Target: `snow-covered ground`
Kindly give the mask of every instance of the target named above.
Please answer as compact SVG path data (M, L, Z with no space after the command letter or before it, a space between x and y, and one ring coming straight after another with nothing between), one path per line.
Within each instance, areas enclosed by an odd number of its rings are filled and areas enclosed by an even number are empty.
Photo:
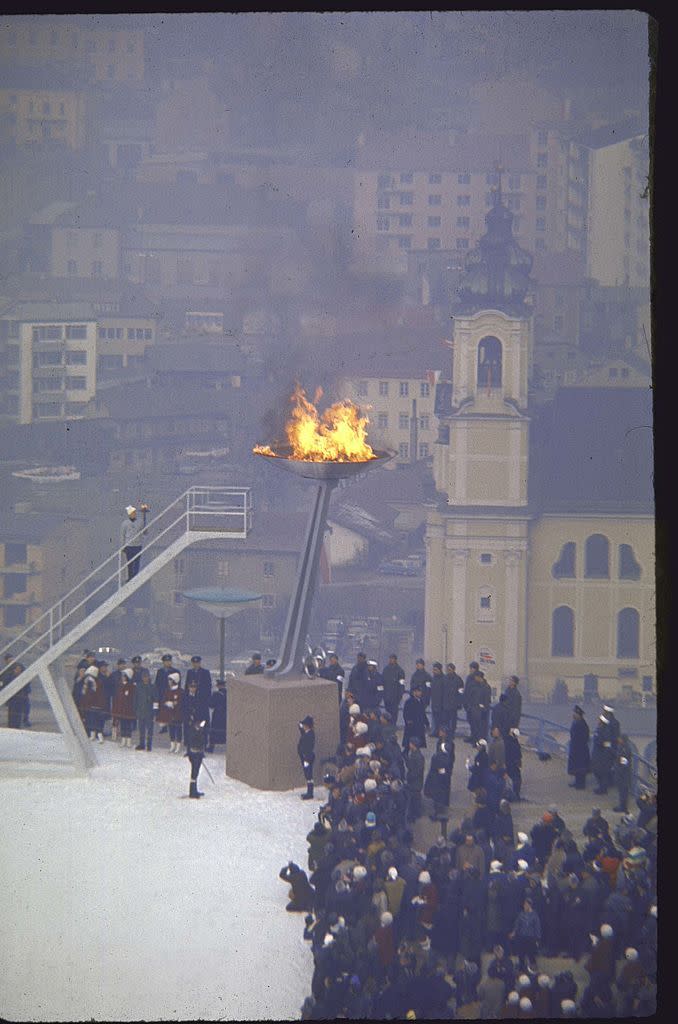
M216 785L201 770L199 787L206 795L201 800L179 799L188 792L189 761L162 748L148 752L123 749L109 740L95 748L99 764L87 780L54 775L14 777L0 766L0 796L3 808L3 838L0 847L2 922L0 929L0 1016L18 1021L269 1020L296 1018L310 988L311 956L303 937L302 915L285 913L288 886L277 877L281 866L291 858L307 869L305 834L312 826L319 802L301 802L299 792L264 793L225 777L223 753L206 758ZM61 735L1 729L2 757L40 761L65 756Z

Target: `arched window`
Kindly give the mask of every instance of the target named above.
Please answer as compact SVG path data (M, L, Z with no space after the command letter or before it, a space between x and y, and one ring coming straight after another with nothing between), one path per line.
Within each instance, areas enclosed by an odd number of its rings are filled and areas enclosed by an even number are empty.
M606 537L600 534L594 534L587 538L585 548L585 577L590 578L606 579L609 578L609 543Z
M576 565L576 546L575 542L566 542L562 547L558 560L552 565L552 576L557 579L562 578L574 578L576 575L575 563Z
M560 606L554 609L552 616L552 656L569 657L574 655L574 613L572 609L566 606Z
M619 611L617 619L617 658L639 658L639 612L634 608L628 607Z
M630 545L624 544L619 545L619 579L636 580L640 579L641 573L641 569L640 564L636 561L633 549Z
M478 348L477 383L478 388L487 387L499 388L502 383L502 344L495 336L487 336L480 341Z

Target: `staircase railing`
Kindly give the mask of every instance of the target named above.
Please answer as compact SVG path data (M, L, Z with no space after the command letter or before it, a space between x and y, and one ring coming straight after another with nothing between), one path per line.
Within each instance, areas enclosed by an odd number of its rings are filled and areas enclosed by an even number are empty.
M226 533L230 536L246 538L251 527L252 507L250 488L196 486L188 489L148 522L144 528L139 582L153 574L143 570L149 569L156 558L187 534ZM0 650L0 657L7 652L27 668L106 600L125 587L127 566L123 548L120 547Z

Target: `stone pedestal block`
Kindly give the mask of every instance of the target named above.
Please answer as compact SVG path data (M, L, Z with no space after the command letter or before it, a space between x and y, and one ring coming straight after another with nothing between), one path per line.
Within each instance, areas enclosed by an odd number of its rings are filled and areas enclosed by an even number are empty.
M287 790L306 786L296 748L300 733L298 724L307 714L313 717L316 738L314 780L317 786L322 780L321 759L334 755L339 741L339 714L336 682L302 676L291 677L255 675L228 680L228 692L226 774L257 789L275 791Z

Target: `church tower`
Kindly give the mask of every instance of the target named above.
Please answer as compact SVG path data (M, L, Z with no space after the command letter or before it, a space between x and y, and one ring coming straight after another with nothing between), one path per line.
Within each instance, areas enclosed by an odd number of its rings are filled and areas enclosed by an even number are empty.
M526 672L526 582L528 542L528 383L532 354L532 318L526 299L533 258L516 243L512 230L513 214L503 205L500 186L486 218L486 233L467 257L464 274L453 309L452 369L446 409L438 406L440 430L432 467L439 499L436 509L429 509L426 534L427 558L425 625L425 649L428 658L455 662L461 673L472 659L479 662L489 681L498 687L504 676Z

